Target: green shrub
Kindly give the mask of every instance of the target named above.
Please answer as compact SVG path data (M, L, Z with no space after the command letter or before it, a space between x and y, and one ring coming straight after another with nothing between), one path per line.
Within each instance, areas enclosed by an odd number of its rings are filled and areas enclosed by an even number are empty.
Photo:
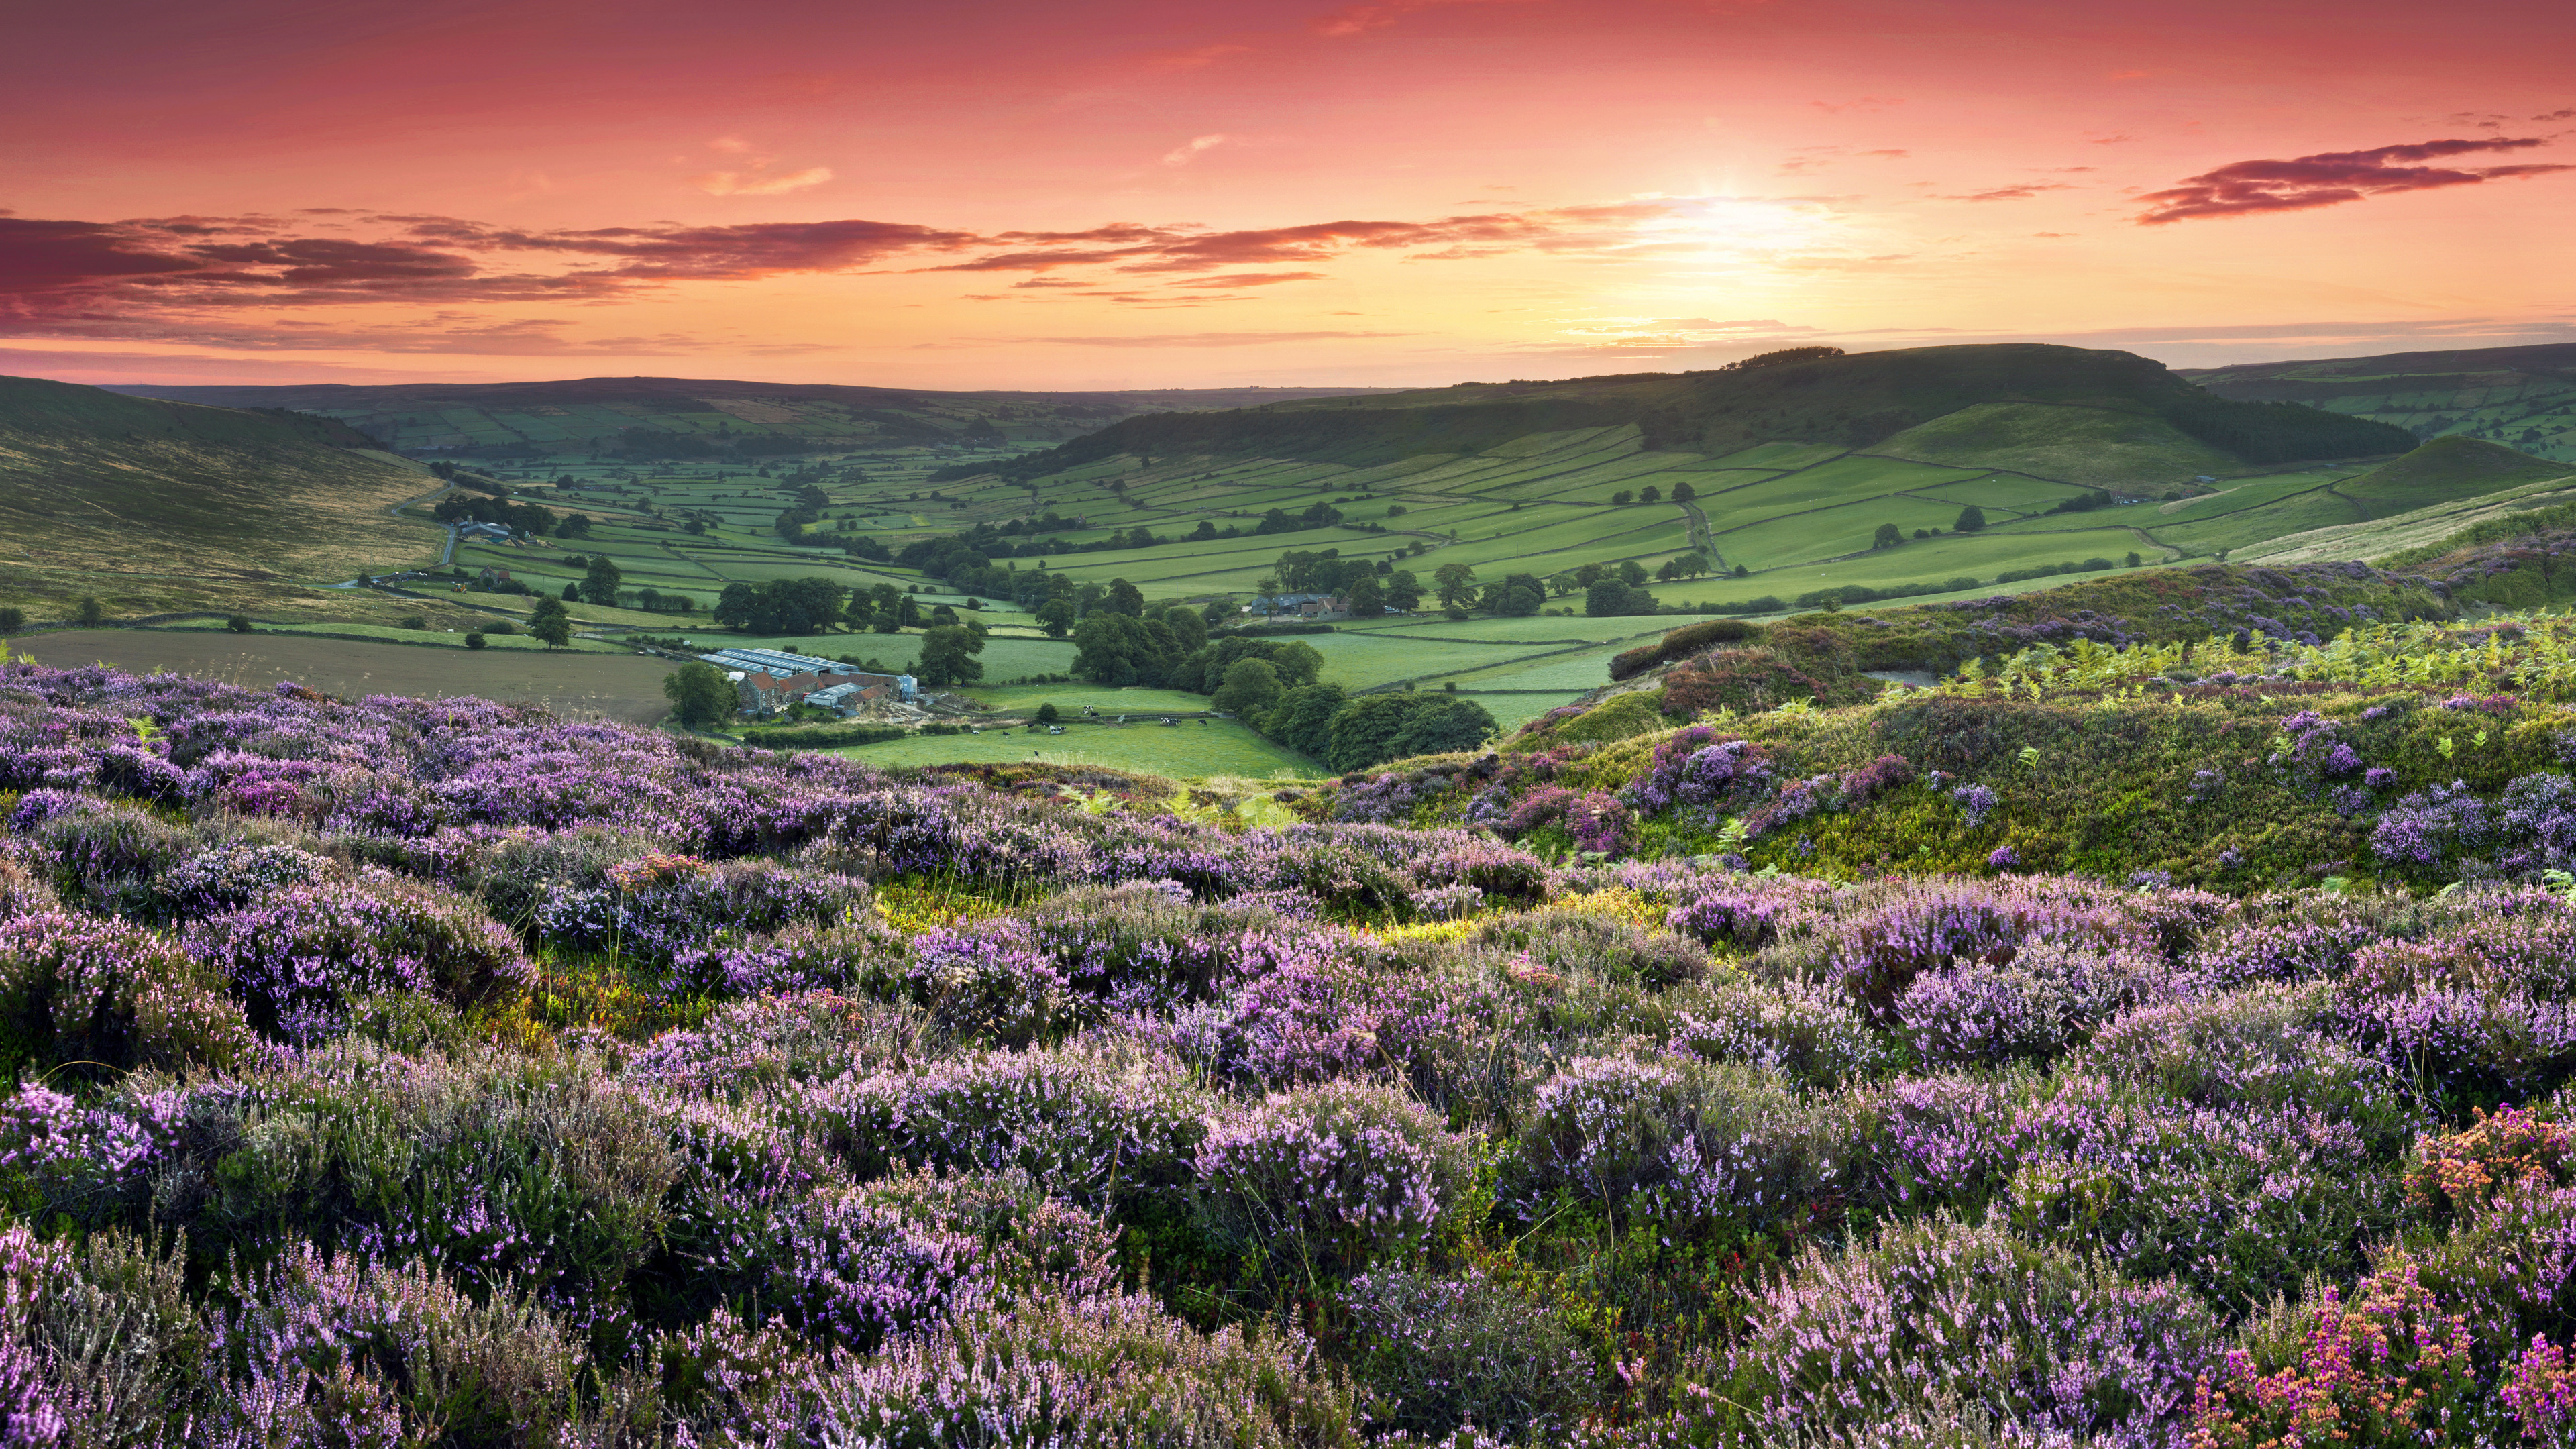
M1549 735L1553 741L1581 741L1607 743L1666 728L1658 707L1659 695L1650 691L1635 691L1620 695L1551 728Z

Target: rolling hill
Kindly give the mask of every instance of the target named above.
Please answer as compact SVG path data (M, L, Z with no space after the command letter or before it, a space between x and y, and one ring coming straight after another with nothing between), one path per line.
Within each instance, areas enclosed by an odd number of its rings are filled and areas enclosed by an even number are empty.
M2422 437L2461 435L2511 445L2523 451L2564 462L2576 462L2576 343L2516 347L2419 352L2250 364L2178 373L2219 396L2236 400L2294 402L2405 427Z
M0 562L5 562L7 602L36 608L95 593L115 612L138 613L267 595L283 585L344 580L363 569L395 566L435 556L436 534L389 515L394 505L440 486L417 465L368 447L368 439L332 419L122 396L95 388L25 378L0 378Z
M638 377L485 384L250 386L129 385L111 390L131 395L238 408L286 408L336 419L404 452L436 452L491 458L620 452L665 457L774 454L818 450L1043 441L1067 438L1142 412L1245 407L1278 400L1338 396L1370 389L1258 388L1116 392L940 392L868 387Z
M2125 476L2086 481L2141 482L2184 477L2216 457L2243 466L2399 452L2413 441L2394 428L2302 406L2215 398L2150 359L2126 353L2030 343L1906 349L1678 374L1637 374L1547 382L1473 384L1355 398L1284 402L1237 411L1139 417L1018 461L1013 476L1032 477L1116 455L1267 456L1368 467L1422 454L1479 452L1528 434L1635 424L1646 448L1716 455L1767 442L1795 441L1869 452L1910 430L1974 408L2010 403L2006 413L1986 415L1972 443L1980 463L1988 450L2066 447L2071 423L2053 409L2075 409L2105 416L2081 422L2119 435Z

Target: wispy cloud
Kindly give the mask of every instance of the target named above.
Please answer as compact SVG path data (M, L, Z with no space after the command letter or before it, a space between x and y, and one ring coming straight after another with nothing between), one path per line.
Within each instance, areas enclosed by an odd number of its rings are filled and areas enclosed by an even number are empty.
M1964 194L1944 194L1936 198L1972 202L1993 202L2029 199L2041 193L2071 189L2066 183L2034 183L2008 186Z
M2238 162L2186 179L2177 186L2141 196L2147 208L2135 219L2147 225L2329 207L2394 193L2475 185L2494 179L2523 178L2576 169L2568 165L2536 163L2460 168L2422 164L2471 153L2525 150L2550 144L2545 137L2445 139L2352 151Z
M1396 337L1410 335L1393 331L1308 331L1167 333L1118 336L1048 336L1005 339L1014 342L1114 348L1223 347L1270 345L1288 343Z
M832 181L834 173L826 166L811 166L789 171L775 171L776 158L762 153L741 137L726 136L709 143L710 150L740 158L731 168L706 172L688 178L691 185L712 195L777 195L806 189Z
M1231 138L1221 133L1212 133L1195 137L1165 154L1161 159L1163 165L1169 167L1184 167L1205 152L1227 142Z

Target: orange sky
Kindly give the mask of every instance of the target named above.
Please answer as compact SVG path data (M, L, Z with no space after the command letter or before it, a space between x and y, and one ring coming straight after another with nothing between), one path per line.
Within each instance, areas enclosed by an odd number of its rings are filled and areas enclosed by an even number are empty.
M2179 364L2576 339L2569 238L2576 209L2576 10L2522 0L2436 12L2388 3L1902 3L1898 0L1386 0L1376 3L671 3L99 0L13 14L0 85L0 372L100 381L363 381L653 374L944 388L1426 383L1705 366L1772 345L2038 339L2137 349Z

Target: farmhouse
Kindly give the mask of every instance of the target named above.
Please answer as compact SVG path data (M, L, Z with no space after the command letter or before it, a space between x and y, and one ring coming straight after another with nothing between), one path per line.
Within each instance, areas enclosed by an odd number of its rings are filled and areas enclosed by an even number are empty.
M723 670L736 685L742 709L757 715L774 715L801 701L814 703L847 716L878 700L917 701L919 691L914 676L859 670L838 661L757 648L730 648L699 656L700 660Z

